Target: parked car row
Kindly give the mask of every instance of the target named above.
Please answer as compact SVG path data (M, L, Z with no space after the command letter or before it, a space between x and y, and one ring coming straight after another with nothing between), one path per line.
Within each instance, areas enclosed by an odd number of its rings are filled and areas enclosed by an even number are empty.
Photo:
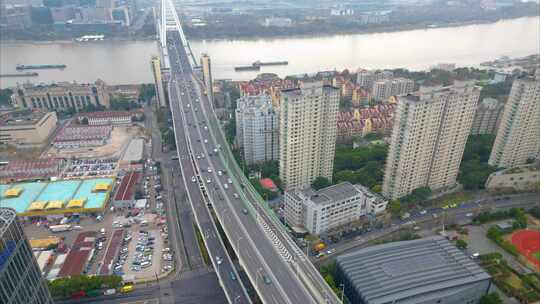
M113 272L114 274L118 275L122 275L124 274L123 269L129 255L129 251L128 246L130 242L132 239L132 235L131 231L127 231L122 241L122 245L114 265Z
M136 248L136 253L132 262L131 269L133 271L139 271L146 268L152 266L152 261L154 250L154 245L155 237L151 236L149 232L144 230L139 231L139 235Z

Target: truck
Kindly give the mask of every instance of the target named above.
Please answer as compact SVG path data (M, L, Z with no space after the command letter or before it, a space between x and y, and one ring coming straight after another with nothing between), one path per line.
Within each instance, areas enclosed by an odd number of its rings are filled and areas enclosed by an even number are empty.
M72 229L71 225L65 224L63 225L54 225L49 227L49 230L54 233L69 231Z
M316 243L313 246L313 250L317 252L321 252L326 248L326 244L324 242L320 241Z
M108 289L104 291L103 295L108 296L108 295L112 295L116 294L116 289L112 288L110 289Z

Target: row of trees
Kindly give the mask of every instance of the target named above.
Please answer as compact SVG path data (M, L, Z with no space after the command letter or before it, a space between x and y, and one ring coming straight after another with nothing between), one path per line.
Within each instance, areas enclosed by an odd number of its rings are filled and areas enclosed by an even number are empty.
M337 148L336 150L334 164L334 182L337 183L347 181L354 183L359 183L379 193L384 174L384 165L388 150L388 146L384 145L370 145L368 146L355 149L345 148Z
M473 218L473 224L483 224L492 221L500 220L510 218L514 218L513 229L523 229L527 227L527 218L524 210L520 208L511 208L510 210L506 210L491 212L487 211L480 214ZM531 212L540 211L540 208L536 207L536 209L532 209Z
M49 281L48 286L52 296L56 298L69 296L76 292L83 291L87 292L95 290L112 288L116 288L120 286L122 279L120 276L113 275L107 276L97 276L78 275L69 277L60 278L53 281Z
M469 136L464 152L458 176L458 180L466 190L476 190L483 189L488 176L492 173L496 171L495 167L491 166L487 163L489 159L495 136L490 134L486 134L482 135L473 135Z

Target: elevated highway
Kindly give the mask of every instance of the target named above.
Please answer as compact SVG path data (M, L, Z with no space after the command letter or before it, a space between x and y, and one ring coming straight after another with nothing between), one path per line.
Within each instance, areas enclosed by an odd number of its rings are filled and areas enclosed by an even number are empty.
M179 157L185 177L193 183L193 189L200 192L204 200L211 206L242 266L263 303L341 303L309 260L296 245L285 228L247 180L235 161L223 134L211 103L204 92L208 90L192 71L197 63L183 32L178 16L170 0L163 0L160 34L162 52L167 54L171 77L169 84L169 96L175 131ZM235 296L245 294L239 290L232 292L231 288L243 288L239 282L236 287L229 284L230 279L219 269L223 262L222 258L211 255L212 262L218 271L218 276L230 303L235 301ZM199 227L204 212L195 213ZM194 193L189 195L192 201L197 199Z

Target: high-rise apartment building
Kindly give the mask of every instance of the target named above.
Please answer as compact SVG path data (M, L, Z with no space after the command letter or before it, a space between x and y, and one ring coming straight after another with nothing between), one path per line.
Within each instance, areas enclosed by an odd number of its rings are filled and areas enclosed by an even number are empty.
M15 210L7 208L0 208L0 299L2 304L18 304L22 303L31 304L54 304L47 287L47 282L42 276L27 239L21 226L17 221Z
M161 67L161 62L158 56L153 56L151 60L151 65L155 83L156 92L156 96L158 100L158 104L162 107L166 107L167 106L165 94L162 74Z
M377 214L385 210L387 202L379 196L373 193L368 189L360 185L354 185L348 182L344 182L339 184L324 188L317 191L310 188L302 190L295 189L285 192L284 205L284 214L286 222L294 229L297 227L308 231L313 234L320 234L332 229L348 224L368 214Z
M357 79L356 84L365 89L371 90L372 87L374 82L377 81L383 80L390 79L394 76L392 71L375 71L362 69L358 69L357 72Z
M509 168L526 163L528 159L531 159L540 157L540 69L537 69L535 76L528 76L517 79L514 82L499 125L495 141L490 155L489 164L493 166Z
M395 199L411 193L414 189L427 186L434 190L444 190L455 185L461 159L473 120L476 107L481 88L469 82L457 82L452 86L421 87L418 96L410 95L399 97L386 165L383 187L383 193L387 198Z
M378 101L383 101L387 100L391 96L399 96L406 95L414 91L414 81L410 79L402 78L396 78L394 79L387 79L383 80L375 81L372 86L372 94L374 99Z
M246 164L254 164L274 160L278 160L279 147L278 142L278 114L273 108L271 100L269 96L265 94L257 96L246 96L242 97L237 100L237 107L235 111L236 123L236 135L237 143L242 149Z
M503 103L494 98L485 98L478 104L475 116L471 130L471 134L496 134L498 124L502 115L501 115L504 107Z
M320 176L332 179L333 166L337 128L337 118L339 102L339 89L331 86L326 86L319 82L302 82L299 88L282 90L280 106L279 137L280 146L279 159L280 176L285 189L302 188L309 186L314 179Z
M213 81L211 71L211 62L210 57L206 54L202 54L201 59L201 64L203 75L203 81L205 85L206 89L206 92L211 102L212 100L213 102Z

